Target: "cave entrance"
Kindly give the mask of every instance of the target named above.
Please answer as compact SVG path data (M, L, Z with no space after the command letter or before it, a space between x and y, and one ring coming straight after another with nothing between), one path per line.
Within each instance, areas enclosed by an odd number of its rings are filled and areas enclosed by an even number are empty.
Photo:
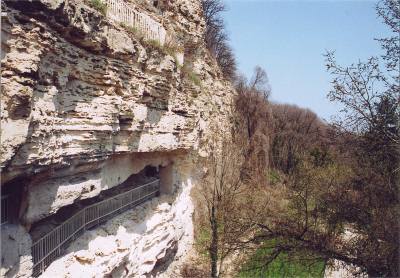
M95 197L89 199L79 200L73 204L60 209L54 214L33 224L30 233L33 242L32 247L32 255L34 263L33 268L33 276L36 277L40 275L54 259L61 255L66 249L70 243L87 230L91 229L128 210L159 195L160 191L160 181L158 167L147 166L142 171L137 174L133 174L125 181L121 184L112 188L103 191Z
M26 185L26 180L20 178L11 181L3 185L1 189L1 225L6 224L18 224L19 222L20 210L24 188L25 183Z
M150 166L146 166L144 169L144 173L146 177L150 177L159 178L159 167Z
M94 197L80 200L76 200L73 204L62 207L56 213L34 223L29 231L34 242L72 217L73 215L86 208L109 199L125 193L134 189L153 182L160 179L159 167L147 166L137 174L133 174L127 178L124 182L118 185L100 192L100 194ZM157 187L157 192L149 197L154 197L159 195L160 190ZM123 210L119 210L114 215L120 214ZM108 218L104 218L105 222ZM99 224L103 222L99 220ZM145 201L151 198L147 198Z

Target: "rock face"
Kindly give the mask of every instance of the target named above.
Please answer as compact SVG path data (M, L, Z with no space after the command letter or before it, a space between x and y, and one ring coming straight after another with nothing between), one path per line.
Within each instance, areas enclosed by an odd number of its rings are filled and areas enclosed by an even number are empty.
M193 209L189 194L193 184L191 178L180 177L175 173L176 180L174 183L176 194L172 195L163 195L144 204L133 210L128 211L112 219L98 228L87 232L75 241L68 249L65 256L57 260L43 273L42 277L59 277L60 272L66 277L141 277L152 272L158 261L166 256L168 252L173 251L178 257L184 255L190 247L193 237L193 228L191 224ZM175 250L178 243L180 248Z
M33 265L32 261L30 248L31 246L31 240L29 236L23 227L18 225L7 225L2 227L1 234L1 243L2 252L7 251L7 256L2 257L2 262L0 272L0 276L3 277L7 276L12 277L14 276L19 277L30 277L31 270Z
M166 30L168 39L165 47L144 40L131 29L112 20L89 5L91 1L75 0L29 0L24 1L2 1L2 39L1 64L2 68L1 127L1 186L4 191L17 191L20 199L17 221L27 233L34 223L56 213L60 208L80 200L98 195L101 191L119 185L131 175L150 165L155 167L173 165L175 189L151 203L122 215L104 226L84 235L81 240L72 246L68 255L53 264L70 264L71 274L75 267L83 265L90 275L143 275L152 271L157 261L176 248L181 253L182 238L190 238L190 212L189 179L193 176L197 157L203 153L203 144L210 125L217 123L223 126L228 126L233 90L224 79L205 49L202 39L204 24L199 0L175 0L162 13L147 3L152 1L125 1L128 5L133 4L162 24ZM98 244L109 246L109 250L95 251ZM7 276L24 276L9 271ZM100 264L101 273L94 272ZM51 266L48 273L58 268Z

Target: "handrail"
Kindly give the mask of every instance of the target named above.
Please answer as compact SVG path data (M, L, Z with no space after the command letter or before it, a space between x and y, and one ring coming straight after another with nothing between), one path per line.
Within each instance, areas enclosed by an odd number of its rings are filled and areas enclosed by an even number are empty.
M1 195L1 220L0 225L6 224L9 223L11 217L10 212L11 208L10 207L10 199L12 196L11 194L7 194L5 195Z
M88 206L77 212L50 232L34 242L31 247L33 260L33 276L37 278L61 253L63 248L80 233L83 233L86 229L91 228L111 218L113 214L119 211L121 212L131 207L149 199L159 193L160 181L161 180L157 179L140 186Z
M1 195L1 200L6 199L12 196L10 195L12 194L4 194L6 195Z
M58 229L60 229L61 226L80 213L82 213L82 211L87 210L90 208L97 206L108 201L112 199L115 199L123 195L126 195L131 192L139 189L154 183L160 180L156 180L151 182L150 182L135 188L129 191L118 194L109 198L93 204L88 206L81 210L76 213L69 218L57 227L51 232L45 235L39 239L35 241L32 245L32 247L36 245L39 241L43 240L47 237L49 236Z
M122 0L103 0L107 6L107 17L108 17L118 22L123 23L129 26L137 29L143 35L146 40L155 40L159 42L161 46L164 45L166 37L166 31L162 24L161 24L148 15L144 13L138 11L129 5L128 5Z

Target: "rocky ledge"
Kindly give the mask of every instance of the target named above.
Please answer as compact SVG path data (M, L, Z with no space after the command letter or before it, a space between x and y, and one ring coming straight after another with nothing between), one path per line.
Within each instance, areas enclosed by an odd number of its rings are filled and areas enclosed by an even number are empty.
M37 0L15 1L2 1L2 52L1 142L1 178L2 194L14 194L17 206L14 217L7 227L18 231L18 238L27 243L16 248L14 254L2 253L2 257L9 259L7 265L2 266L2 275L18 277L29 276L30 228L39 221L56 213L62 208L80 200L93 197L122 183L132 175L138 173L147 166L173 168L168 174L187 179L195 176L197 157L204 154L204 143L212 124L228 126L233 90L229 83L225 81L206 49L202 40L204 28L200 1L186 0L171 1L168 7L160 13L144 1L125 1L127 5L136 5L160 23L167 32L169 40L164 47L144 39L131 28L114 21L93 6L89 0ZM86 234L69 249L69 254L53 264L63 264L72 273L75 266L87 265L86 271L93 271L98 265L102 275L126 271L126 275L139 275L160 269L156 262L177 249L178 254L183 247L179 247L185 230L182 223L191 227L190 209L180 206L191 203L186 182L175 182L174 189L143 207L125 213L106 225ZM110 242L111 250L106 250L107 255L96 254L97 243ZM5 236L2 240L3 244L17 244ZM48 274L58 268L50 266ZM126 241L121 248L119 241Z

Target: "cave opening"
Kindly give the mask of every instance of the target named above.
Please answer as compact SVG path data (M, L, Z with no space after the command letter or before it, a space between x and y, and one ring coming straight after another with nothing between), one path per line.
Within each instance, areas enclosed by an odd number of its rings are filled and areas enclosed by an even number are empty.
M143 170L138 173L130 175L125 181L118 185L108 189L103 190L95 197L84 199L77 199L73 204L62 207L56 213L34 223L33 224L29 232L34 242L45 235L58 226L65 222L80 211L88 207L125 193L131 190L160 179L160 175L159 166L156 167L148 165ZM154 197L159 195L159 191L154 196Z
M1 225L6 224L18 224L20 221L21 205L23 202L23 197L26 190L25 186L27 182L26 178L17 178L8 182L1 187Z
M31 251L33 263L33 276L39 276L52 261L63 254L72 241L87 230L91 230L123 212L162 194L172 194L174 190L174 169L172 160L150 163L140 171L129 176L122 182L110 188L105 187L94 197L82 199L77 199L71 204L60 208L53 214L33 223L22 222L32 240ZM20 223L29 206L28 189L33 179L33 177L15 179L2 185L1 199L2 211L2 223ZM93 184L93 191L96 184Z
M32 240L33 274L36 277L45 270L50 263L64 252L71 242L87 230L93 229L114 217L134 207L155 197L159 196L160 192L160 180L159 167L155 167L149 165L136 174L132 174L122 183L109 189L103 190L96 197L76 201L72 204L61 208L54 214L33 224L29 232Z

